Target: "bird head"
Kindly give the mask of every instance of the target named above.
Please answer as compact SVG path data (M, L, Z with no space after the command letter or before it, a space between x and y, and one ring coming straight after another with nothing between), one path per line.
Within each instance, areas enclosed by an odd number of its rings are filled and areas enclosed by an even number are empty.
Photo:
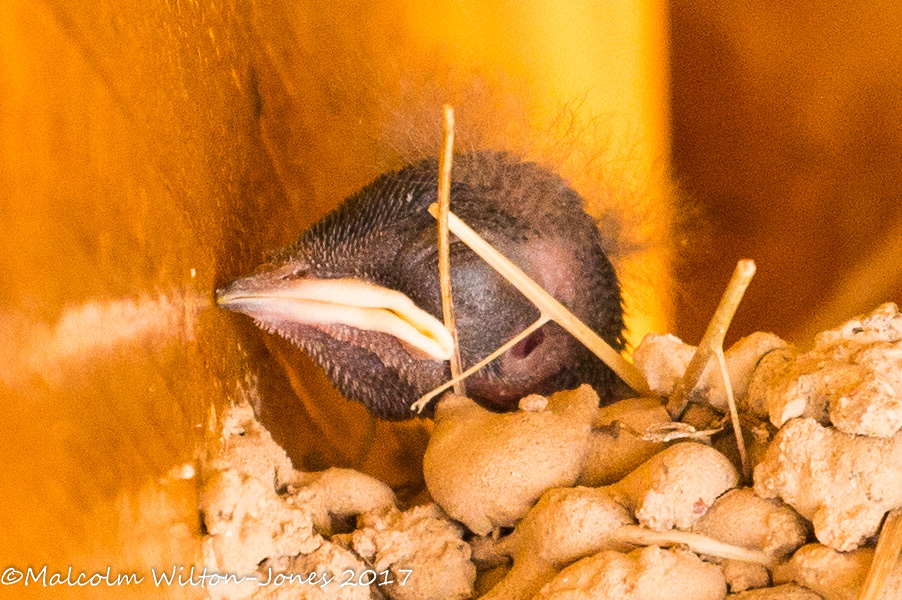
M409 408L420 396L450 379L451 335L441 322L436 223L426 210L437 199L438 161L426 160L378 177L302 234L296 242L277 252L252 274L234 281L216 292L220 307L250 315L263 330L282 336L305 351L319 364L344 396L361 402L377 417L398 420L415 416ZM452 172L450 209L618 350L623 347L623 320L620 287L593 220L584 212L581 198L562 179L541 166L500 153L482 152L456 155ZM515 409L520 398L531 393L549 393L588 382L604 397L610 397L617 378L598 359L558 325L549 322L466 381L467 394L491 410ZM450 249L452 292L463 368L473 365L538 319L538 310L511 285L460 241L452 237Z

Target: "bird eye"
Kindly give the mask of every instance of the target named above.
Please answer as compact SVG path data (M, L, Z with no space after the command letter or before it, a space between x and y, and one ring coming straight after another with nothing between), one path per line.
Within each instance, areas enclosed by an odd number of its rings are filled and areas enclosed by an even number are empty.
M538 348L544 340L545 334L543 330L539 329L521 341L510 350L513 356L519 359L523 359L529 356L534 350Z

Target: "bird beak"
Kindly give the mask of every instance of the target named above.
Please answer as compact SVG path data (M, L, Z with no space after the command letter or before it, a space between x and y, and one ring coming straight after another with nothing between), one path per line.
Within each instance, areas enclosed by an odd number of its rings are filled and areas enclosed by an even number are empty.
M441 322L420 308L403 293L353 278L333 279L319 279L293 276L291 268L285 267L235 280L217 291L217 304L224 309L244 313L261 322L275 324L293 323L314 326L344 325L367 331L381 332L392 336L437 361L449 360L453 351L453 343L451 335Z

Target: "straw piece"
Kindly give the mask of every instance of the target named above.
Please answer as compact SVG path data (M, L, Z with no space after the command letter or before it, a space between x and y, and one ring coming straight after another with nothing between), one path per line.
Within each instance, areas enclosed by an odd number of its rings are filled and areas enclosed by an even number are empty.
M669 401L667 409L672 419L677 420L681 417L688 403L689 395L696 387L715 349L722 349L724 337L739 304L756 270L754 260L743 259L738 262L730 281L698 347Z
M858 596L858 600L878 600L881 596L888 579L899 558L902 547L902 509L896 509L889 512L884 522L868 574L864 584Z
M559 324L593 352L638 393L642 395L653 395L644 377L633 364L629 362L586 325L530 278L518 267L495 249L455 215L449 211L448 219L449 229L454 234L530 300L542 313ZM437 216L437 205L433 204L429 208L430 215Z
M451 290L450 255L448 216L450 209L450 187L454 134L454 112L451 106L443 105L442 146L439 158L438 201L438 266L444 325L451 334L453 342L453 352L449 362L455 394L465 395L466 391L461 377L462 365L458 342Z
M715 353L718 364L726 392L730 415L739 454L742 466L743 476L746 483L751 482L752 477L750 465L748 460L740 421L733 391L722 348L716 348Z
M624 525L615 530L612 535L612 541L640 546L657 545L663 546L686 545L695 553L769 566L774 566L778 561L763 552L728 544L703 535L675 530L659 532L635 525Z
M622 430L637 438L647 442L666 443L678 439L691 439L704 440L717 433L723 431L723 421L714 428L700 431L685 423L679 422L658 423L651 425L640 431L619 420L607 426L593 428L597 431L605 430L612 427L616 430Z
M549 318L543 315L531 325L477 363L455 378L436 388L424 395L411 405L411 410L415 410L420 413L430 401L439 394L461 381L469 377L531 334L550 320Z

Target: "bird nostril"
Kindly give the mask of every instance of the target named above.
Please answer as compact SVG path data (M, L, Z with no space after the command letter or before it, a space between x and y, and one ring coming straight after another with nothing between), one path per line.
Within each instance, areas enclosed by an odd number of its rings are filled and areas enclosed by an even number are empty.
M307 276L308 270L302 267L298 267L290 272L282 275L280 278L282 280L290 280L302 278Z
M543 342L545 335L544 331L539 329L515 345L510 351L515 358L522 359L527 357Z

